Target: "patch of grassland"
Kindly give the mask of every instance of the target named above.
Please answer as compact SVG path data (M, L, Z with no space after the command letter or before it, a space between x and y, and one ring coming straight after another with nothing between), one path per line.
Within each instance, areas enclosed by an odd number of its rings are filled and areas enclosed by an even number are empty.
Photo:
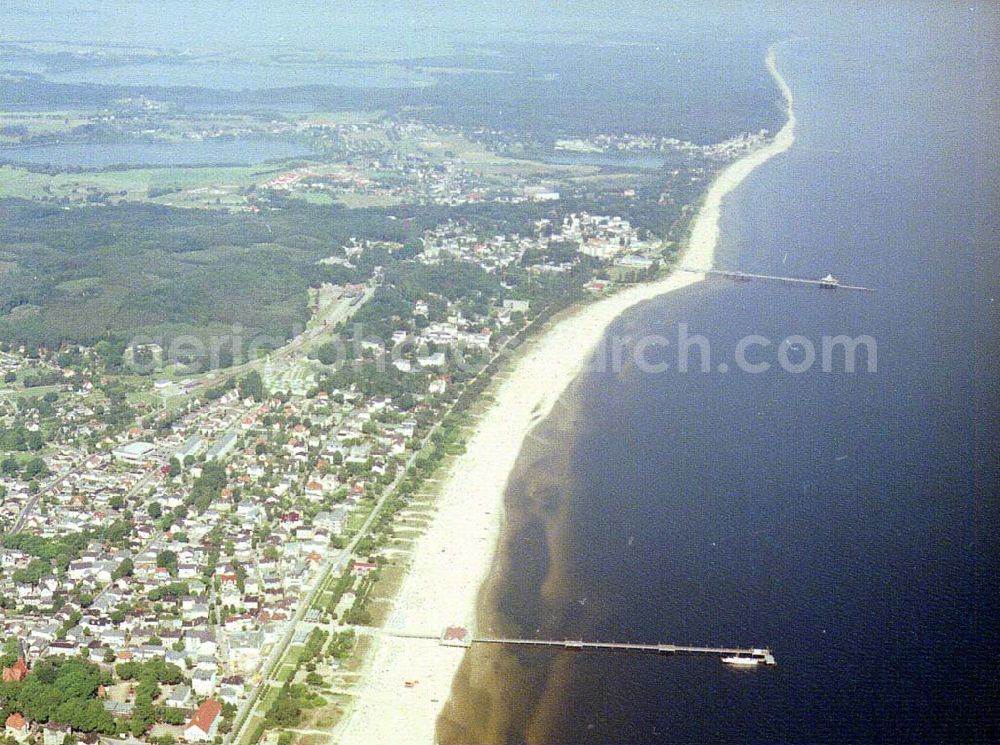
M146 201L171 206L194 207L232 206L245 204L239 191L255 183L267 180L285 169L272 164L257 166L210 167L136 168L122 170L48 175L9 165L0 166L0 197L17 197L31 199L52 198L83 202L90 193L113 194L126 201Z

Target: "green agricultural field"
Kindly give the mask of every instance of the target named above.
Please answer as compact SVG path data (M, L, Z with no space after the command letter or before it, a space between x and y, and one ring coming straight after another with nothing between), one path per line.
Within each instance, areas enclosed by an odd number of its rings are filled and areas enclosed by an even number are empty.
M68 132L77 127L88 123L90 119L88 113L76 111L47 111L45 112L0 112L0 129L13 127L24 128L29 136L57 134ZM15 136L7 136L0 134L0 143L18 142L20 138Z
M338 195L337 202L348 208L389 207L402 204L404 200L402 198L390 195L382 195L352 194L346 194Z
M442 134L431 140L418 140L404 141L401 146L402 151L420 151L433 157L446 158L457 158L470 170L485 176L492 175L514 175L561 178L585 176L597 173L599 169L592 166L560 165L543 163L538 161L513 159L499 155L459 134Z
M30 172L24 169L11 166L0 166L0 198L9 197L35 199L49 196L45 189L51 185L53 177L43 174Z
M269 164L260 166L147 168L49 175L14 166L0 166L0 198L9 197L32 199L66 199L76 202L86 202L88 195L112 195L127 201L145 201L169 206L194 207L245 206L246 202L240 192L247 187L266 180L283 171L284 167Z

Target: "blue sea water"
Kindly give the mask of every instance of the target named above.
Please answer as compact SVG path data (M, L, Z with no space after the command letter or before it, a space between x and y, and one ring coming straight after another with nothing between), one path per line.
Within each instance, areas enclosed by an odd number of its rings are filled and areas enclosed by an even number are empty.
M542 160L547 163L566 165L584 165L619 168L635 168L647 170L655 170L663 168L665 162L663 158L655 154L636 154L596 153L558 151L545 156Z
M711 343L711 371L679 373L673 347L659 358L672 364L666 373L592 371L576 392L566 516L546 546L533 522L501 547L524 571L504 576L499 617L528 636L773 647L777 668L736 671L711 658L533 652L515 654L528 673L512 685L529 687L532 711L500 741L599 743L997 742L1000 720L996 706L1000 556L998 549L998 222L997 120L995 14L951 6L932 24L918 14L848 37L815 33L782 43L777 60L795 95L798 128L794 147L757 170L724 204L719 267L810 278L831 272L843 281L876 288L876 293L835 292L772 283L713 280L652 302L620 319L608 334L678 338L680 322ZM800 334L819 349L823 335L868 335L877 342L877 372L830 371L785 372L777 363L779 341ZM774 346L755 349L754 360L772 362L761 375L737 371L732 351L749 333L768 337ZM563 594L544 590L546 567L558 567ZM566 448L566 439L551 439L553 456ZM525 463L520 483L531 482L533 465Z
M570 456L576 476L563 552L573 569L574 601L588 603L555 632L559 637L774 647L779 665L772 670L734 671L712 659L580 655L551 676L533 725L550 742L996 742L997 569L997 401L998 193L996 97L983 61L996 51L973 32L966 36L929 33L925 46L883 44L880 37L798 39L780 46L779 61L795 94L798 128L795 147L758 170L725 204L719 266L809 278L832 272L842 280L877 288L872 294L716 280L652 303L620 322L612 333L659 334L676 340L678 322L711 341L713 359L710 373L593 373L582 388L578 439ZM870 335L878 342L877 372L786 373L775 363L776 347L759 355L775 364L763 375L736 371L730 353L748 333L778 341L797 333L819 346L824 335ZM553 665L552 656L538 655L537 666Z

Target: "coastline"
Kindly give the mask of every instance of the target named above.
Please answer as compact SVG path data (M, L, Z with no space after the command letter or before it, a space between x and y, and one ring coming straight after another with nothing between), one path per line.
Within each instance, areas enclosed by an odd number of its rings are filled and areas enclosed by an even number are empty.
M713 264L723 199L759 165L792 147L795 123L792 92L778 70L773 45L766 55L766 65L785 99L788 121L770 142L724 168L710 185L696 217L681 261L688 270L626 289L567 313L521 350L509 377L496 390L494 401L479 422L463 453L446 476L433 522L416 547L409 570L386 627L436 635L454 624L474 629L478 591L491 570L503 523L503 504L508 477L513 471L524 440L585 368L609 326L618 316L639 303L702 281ZM353 707L335 733L338 743L398 742L433 743L438 715L450 696L452 681L466 651L462 648L439 646L435 641L378 637ZM405 681L420 681L408 689Z

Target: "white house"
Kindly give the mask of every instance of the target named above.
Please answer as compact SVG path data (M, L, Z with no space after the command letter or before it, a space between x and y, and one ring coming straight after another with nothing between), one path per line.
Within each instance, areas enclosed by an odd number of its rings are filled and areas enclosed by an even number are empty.
M216 735L220 720L221 704L215 700L209 699L200 705L196 713L188 723L184 731L185 738L190 742L201 742L213 740Z

